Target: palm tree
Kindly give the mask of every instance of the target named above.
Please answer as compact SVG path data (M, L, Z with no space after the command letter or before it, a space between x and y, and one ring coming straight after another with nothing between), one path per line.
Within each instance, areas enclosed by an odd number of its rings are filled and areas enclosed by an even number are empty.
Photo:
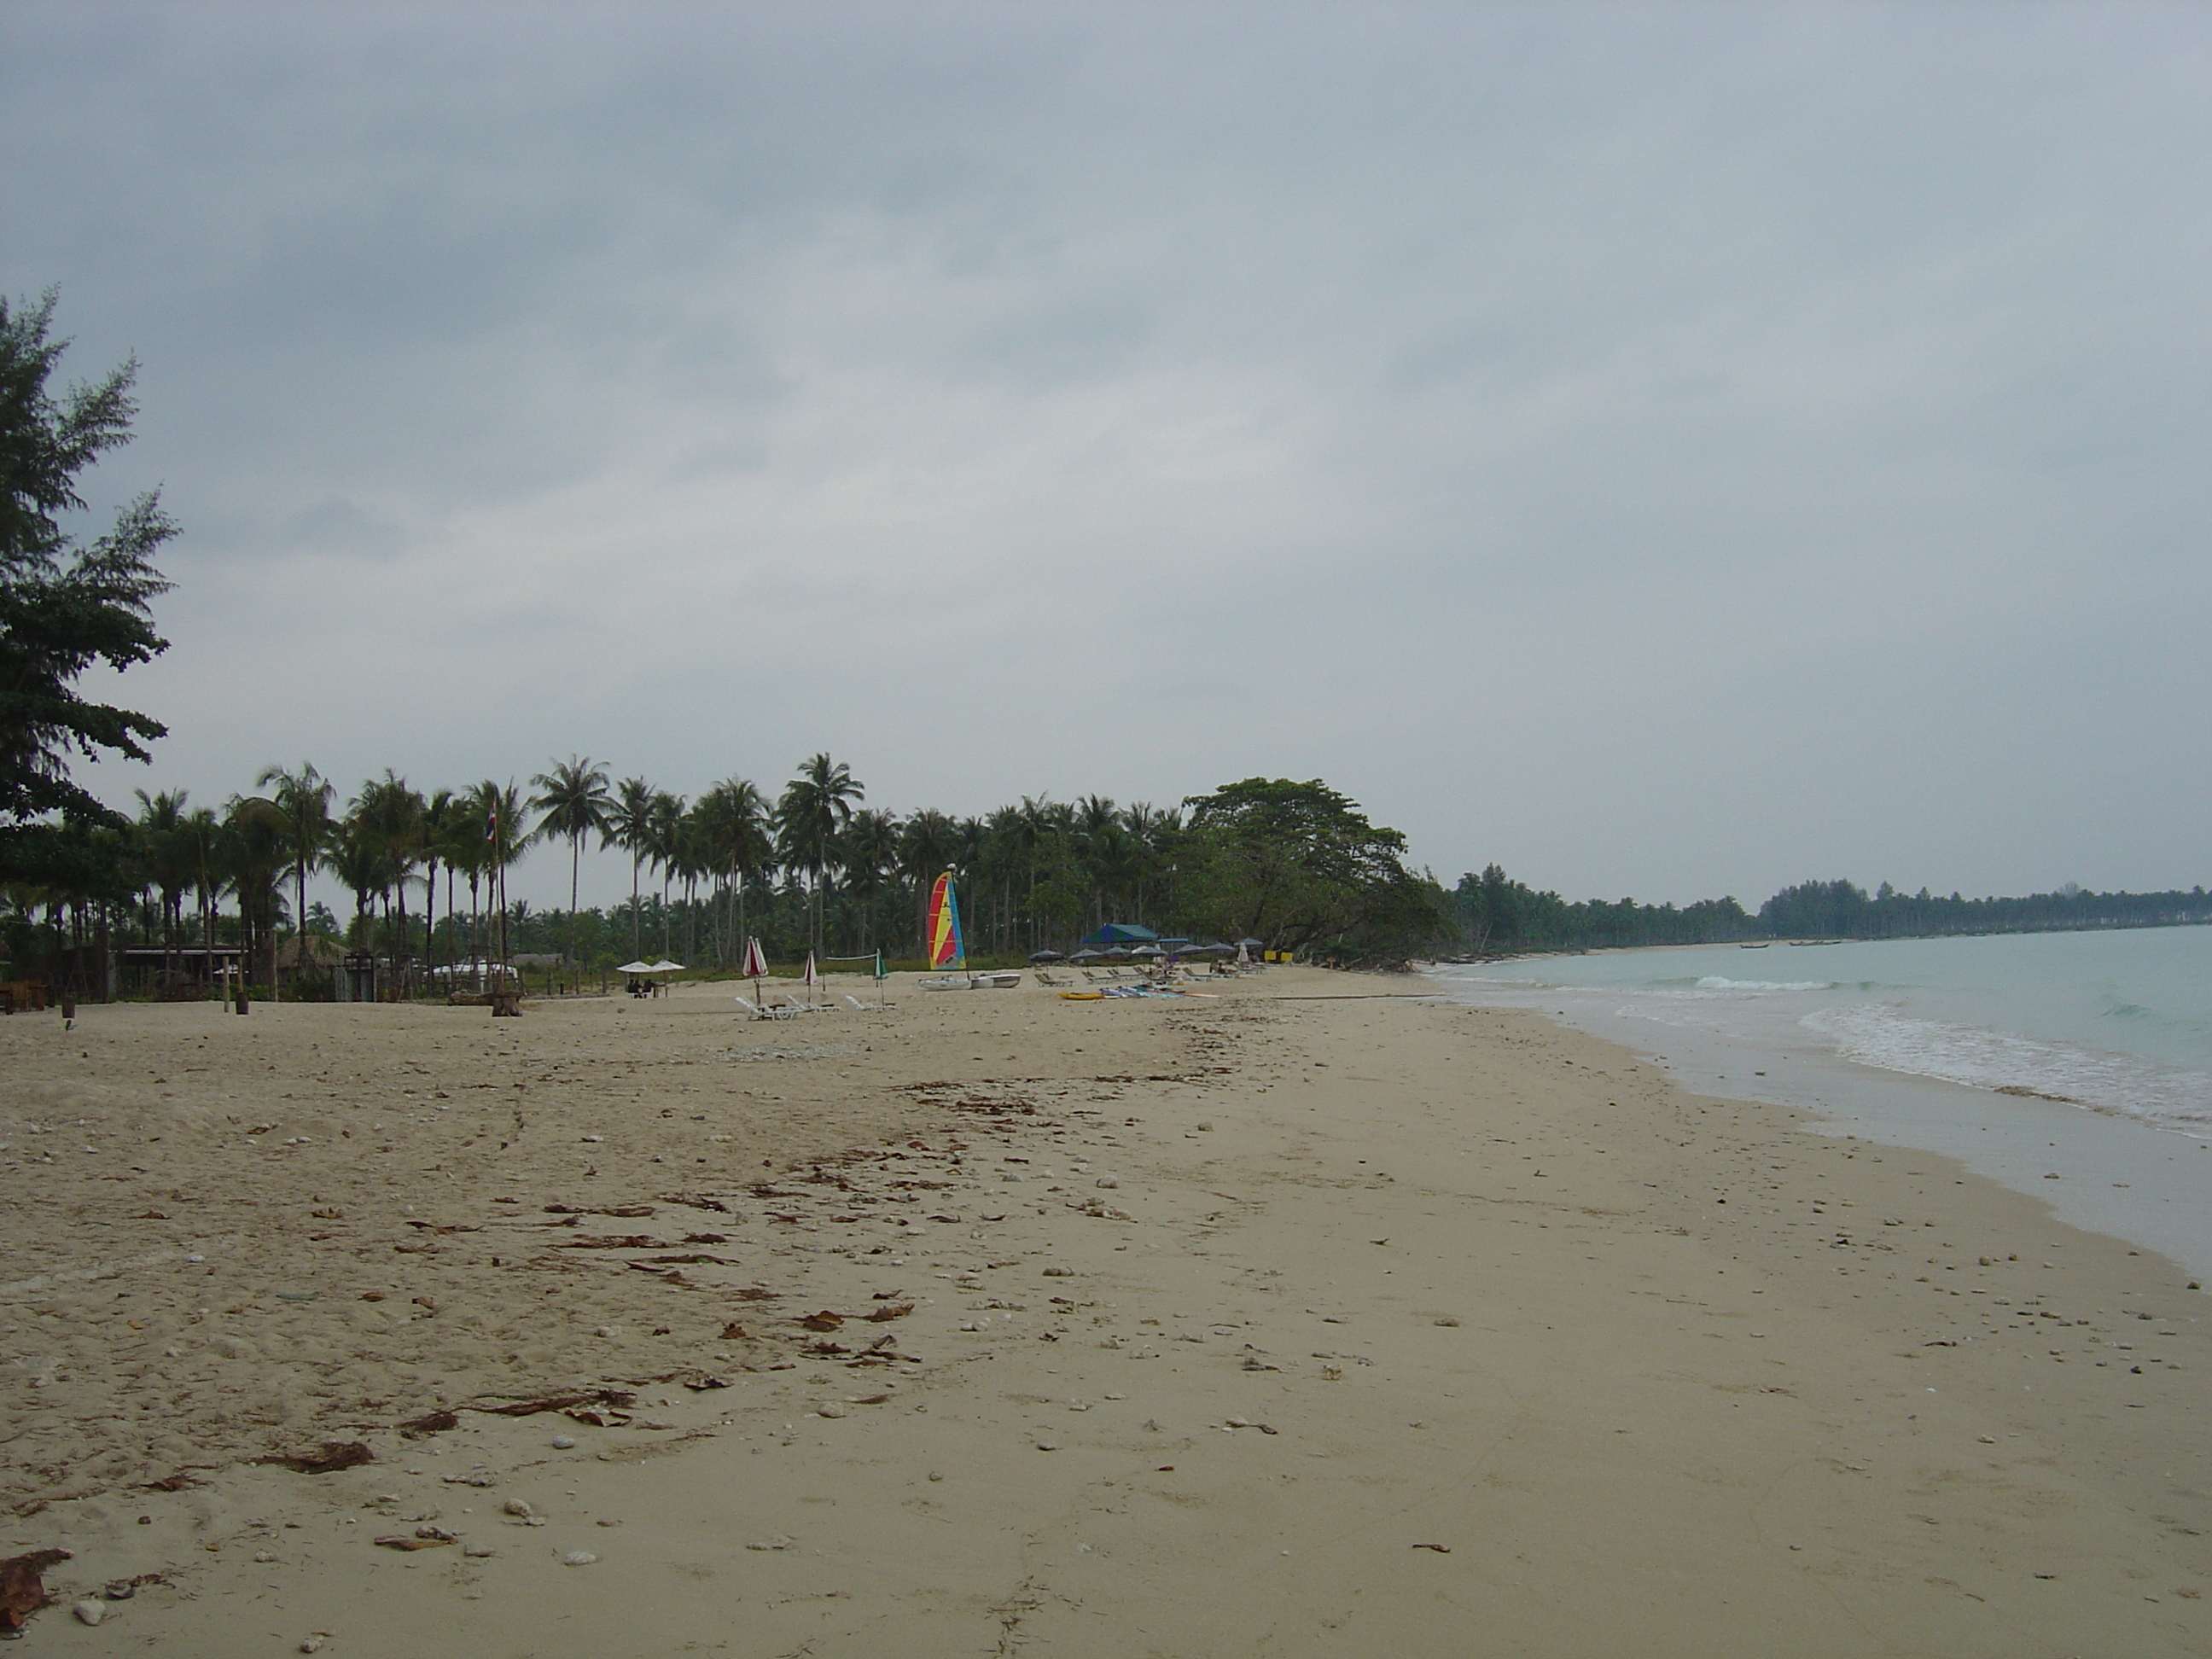
M641 865L651 848L653 830L652 812L654 792L642 777L623 780L617 787L603 825L601 850L615 846L631 854L633 871L632 914L633 927L633 959L641 952L641 922L639 881Z
M452 869L463 831L461 802L451 789L441 788L434 791L423 808L420 846L425 869L426 900L425 962L431 969L435 968L434 907L437 873L441 860L447 866L448 882L448 921L451 927Z
M844 872L847 886L856 900L860 921L859 952L864 955L869 952L877 898L886 879L895 872L899 860L901 825L896 815L883 810L864 808L854 812L836 843L836 858Z
M693 813L700 855L706 867L724 883L725 929L733 945L741 941L746 920L744 889L747 880L763 868L771 852L764 824L769 805L757 786L745 779L730 778L714 784L702 796Z
M586 757L572 757L567 763L555 763L549 772L534 775L531 781L538 792L528 804L543 815L535 834L542 836L569 839L572 848L572 899L569 919L571 963L577 961L577 916L581 844L589 834L605 828L610 806L607 768Z
M958 828L944 812L927 808L909 815L902 827L900 842L900 868L914 892L918 955L927 956L927 897L938 873L955 865L960 845Z
M664 791L655 793L650 813L651 836L647 849L648 859L662 876L661 915L664 935L663 957L668 957L672 947L670 932L669 885L682 860L684 823L688 813L686 798Z
M349 941L356 951L374 949L371 901L385 887L385 861L373 830L358 813L351 813L338 824L327 852L328 868L355 896L356 915Z
M406 884L422 858L426 806L422 796L388 768L381 780L365 784L353 804L353 813L380 859L383 892L397 894L397 937L392 948L395 969L401 956L410 954L411 938L405 911ZM392 920L387 908L387 922Z
M499 924L497 958L503 966L507 959L506 872L519 858L531 838L523 830L524 806L519 788L512 782L503 786L487 779L469 792L465 811L483 827L480 854L483 870L489 879L489 900Z
M220 823L210 809L200 808L184 814L178 829L202 924L203 946L210 952L204 964L212 981L212 951L217 902L228 879L222 860L222 834Z
M303 763L296 772L289 773L276 766L266 767L256 779L255 787L264 790L276 786L271 799L285 819L287 848L292 864L295 891L295 931L304 934L306 913L305 883L308 872L320 865L333 828L330 810L336 791L311 764Z
M289 825L282 809L266 797L234 797L227 808L222 839L225 859L239 899L246 973L250 978L257 966L265 968L272 988L274 981L275 921L282 904L279 885L288 858Z
M786 788L777 807L787 866L806 872L811 878L816 898L811 944L817 955L822 950L821 886L828 865L829 842L851 817L854 802L865 799L865 790L845 763L833 763L826 751L811 757Z
M185 831L187 794L185 791L160 792L149 797L143 789L134 791L142 805L137 824L143 847L149 878L159 890L164 944L173 948L180 925L182 896L193 877L191 848ZM167 964L173 973L176 965L173 960Z

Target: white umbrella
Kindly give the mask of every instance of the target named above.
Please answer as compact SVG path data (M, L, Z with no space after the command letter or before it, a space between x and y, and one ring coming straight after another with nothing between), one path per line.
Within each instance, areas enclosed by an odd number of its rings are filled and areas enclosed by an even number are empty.
M678 963L664 957L653 964L648 971L658 973L683 971L684 964Z
M647 973L654 971L653 966L641 961L634 960L618 967L615 971L625 975L634 975Z

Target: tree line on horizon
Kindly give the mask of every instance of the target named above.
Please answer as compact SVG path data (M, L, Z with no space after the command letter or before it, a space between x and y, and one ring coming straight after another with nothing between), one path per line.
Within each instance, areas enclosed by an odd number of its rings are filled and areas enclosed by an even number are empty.
M1006 956L1061 945L1109 921L1136 921L1194 938L1257 939L1272 950L1329 948L1352 957L1415 954L1449 933L1443 891L1403 865L1405 842L1320 781L1244 780L1169 808L1030 796L980 817L871 809L850 767L818 752L773 797L748 779L725 779L691 800L577 756L532 777L530 790L494 781L423 793L388 770L345 802L313 765L268 769L220 811L191 806L186 792L139 793L136 817L63 826L84 843L83 880L65 888L10 882L0 901L0 943L16 958L117 944L239 945L255 981L272 984L278 940L301 932L390 959L438 968L546 951L587 969L656 950L702 968L734 969L748 938L759 937L772 957L920 955L927 893L939 872L956 872L971 954ZM504 874L528 846L565 843L571 855L571 907L541 912L505 898ZM592 843L629 860L632 897L610 910L578 906L581 855ZM352 895L352 915L343 920L307 899L309 878L327 872Z
M1635 900L1565 902L1557 892L1535 890L1492 864L1480 875L1464 874L1451 896L1451 909L1465 949L1475 955L1786 939L1855 939L2212 924L2212 896L2203 887L2154 893L2092 892L2071 884L2051 894L1979 898L1903 892L1885 881L1872 895L1849 880L1806 881L1779 890L1750 914L1731 896L1685 906L1638 904Z

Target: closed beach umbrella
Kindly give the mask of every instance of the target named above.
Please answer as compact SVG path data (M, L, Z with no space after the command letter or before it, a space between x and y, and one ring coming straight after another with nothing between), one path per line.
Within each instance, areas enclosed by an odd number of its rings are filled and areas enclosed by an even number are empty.
M764 951L759 939L755 937L749 937L746 941L740 969L741 976L757 979L763 977L767 972Z

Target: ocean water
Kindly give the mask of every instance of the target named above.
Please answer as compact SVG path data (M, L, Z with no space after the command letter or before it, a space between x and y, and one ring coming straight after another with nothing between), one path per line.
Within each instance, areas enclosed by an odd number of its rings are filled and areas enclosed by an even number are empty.
M2065 1221L2164 1251L2198 1274L2212 1275L2212 927L2172 928L1821 945L1668 948L1540 957L1433 970L1442 989L1471 1001L1535 1009L1661 1061L1692 1088L1811 1109L1824 1129L1942 1152L2050 1204Z

